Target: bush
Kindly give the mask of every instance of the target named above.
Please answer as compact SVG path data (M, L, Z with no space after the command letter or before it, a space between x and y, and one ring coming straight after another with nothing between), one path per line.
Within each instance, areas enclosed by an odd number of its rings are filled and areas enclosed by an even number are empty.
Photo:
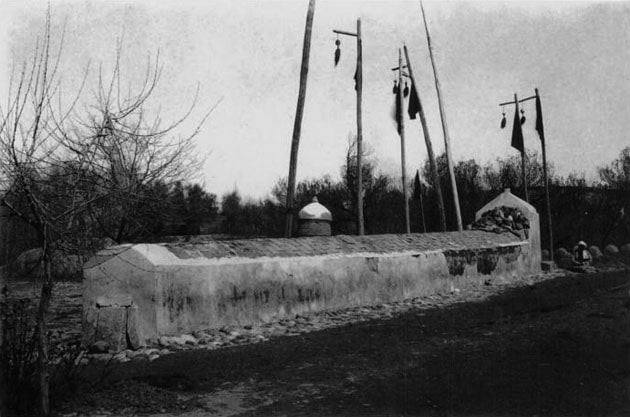
M2 323L3 339L4 343L0 350L0 372L4 376L7 390L6 395L8 416L38 415L39 396L38 347L36 313L36 304L27 298L22 298L0 303L0 319ZM52 382L50 395L50 399L60 399L77 388L78 359L83 352L78 341L68 343L61 340L61 333L48 332L49 360L50 373Z
M37 361L37 347L36 328L34 309L29 299L21 299L3 303L0 307L0 318L2 325L4 343L0 352L0 372L4 374L7 392L6 396L7 402L6 406L10 412L16 415L35 415L34 404L38 404Z

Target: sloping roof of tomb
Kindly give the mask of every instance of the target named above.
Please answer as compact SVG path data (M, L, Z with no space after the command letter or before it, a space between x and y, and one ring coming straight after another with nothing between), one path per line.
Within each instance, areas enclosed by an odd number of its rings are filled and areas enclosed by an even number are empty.
M168 250L181 259L198 258L238 258L285 257L336 255L348 255L362 253L374 253L381 254L388 253L425 252L441 250L449 250L476 249L516 245L524 243L516 236L509 233L500 234L480 231L415 234L398 234L355 236L345 235L306 237L287 239L281 238L275 239L269 238L241 240L215 240L205 237L194 238L187 242L163 244Z

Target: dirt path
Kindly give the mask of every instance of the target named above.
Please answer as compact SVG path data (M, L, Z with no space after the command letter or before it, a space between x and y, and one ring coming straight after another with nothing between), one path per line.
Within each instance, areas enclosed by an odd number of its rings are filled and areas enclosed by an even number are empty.
M336 415L521 416L545 415L577 416L630 416L630 273L626 271L588 275L552 276L510 288L485 289L489 296L465 303L466 294L456 294L449 303L432 303L381 319L373 319L291 336L275 337L265 342L212 350L196 349L165 355L153 361L136 360L111 367L107 385L84 391L58 409L61 415L136 415L197 417L208 415L305 416Z

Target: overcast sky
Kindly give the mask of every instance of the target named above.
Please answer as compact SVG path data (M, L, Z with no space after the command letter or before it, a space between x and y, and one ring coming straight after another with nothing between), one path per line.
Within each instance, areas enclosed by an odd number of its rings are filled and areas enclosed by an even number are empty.
M111 67L117 37L124 36L123 71L132 83L143 75L147 54L159 49L164 71L154 103L160 105L165 119L181 115L199 83L202 94L190 125L223 97L196 140L199 153L208 155L199 181L219 196L236 188L245 196L265 197L279 177L286 176L297 96L307 0L263 1L154 1L54 0L52 4L54 29L66 21L66 35L61 68L65 92L72 89L89 60L93 74L101 62L105 72ZM521 97L533 95L535 86L541 91L549 158L559 174L584 173L588 179L596 179L596 168L612 161L630 141L630 2L474 2L425 2L442 85L455 160L473 158L482 163L518 153L509 146L513 109L507 109L508 129L500 130L501 110L498 103L512 99L515 92ZM315 13L307 94L299 155L298 180L329 174L338 179L349 137L356 132L354 82L356 44L353 38L341 37L341 63L333 67L334 29L356 31L356 18L362 18L364 58L364 140L383 171L399 176L400 142L391 116L393 75L389 69L397 65L398 48L407 43L436 154L443 152L444 144L430 63L418 1L360 1L318 0ZM1 92L5 94L11 62L21 61L41 28L46 2L0 0ZM407 121L407 164L410 177L424 161L426 150L419 120ZM525 103L525 147L540 150L540 143L534 130L535 110L533 101Z

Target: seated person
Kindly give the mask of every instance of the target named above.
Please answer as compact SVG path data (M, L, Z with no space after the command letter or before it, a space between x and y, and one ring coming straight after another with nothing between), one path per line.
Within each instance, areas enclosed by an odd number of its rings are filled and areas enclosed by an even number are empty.
M580 241L577 246L574 250L573 258L572 259L572 264L575 266L588 266L591 264L592 258L588 250L587 251L587 246L584 241Z

